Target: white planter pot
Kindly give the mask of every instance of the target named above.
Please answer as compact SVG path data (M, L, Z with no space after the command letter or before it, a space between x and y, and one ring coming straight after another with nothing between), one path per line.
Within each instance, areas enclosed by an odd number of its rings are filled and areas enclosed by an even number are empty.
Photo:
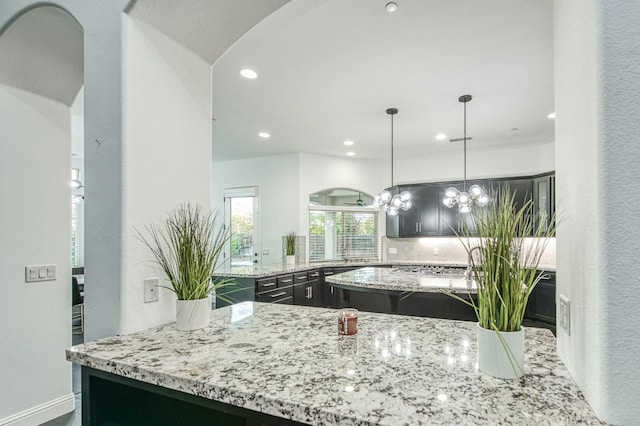
M211 297L207 297L203 299L193 300L176 300L176 330L186 331L200 329L208 326L210 321L211 307Z
M517 332L500 332L500 334L492 330L488 330L477 324L477 338L478 364L479 370L488 375L495 377L506 379L516 379L520 377L524 374L524 328Z
M295 255L287 255L286 258L286 266L290 267L294 267L295 265Z

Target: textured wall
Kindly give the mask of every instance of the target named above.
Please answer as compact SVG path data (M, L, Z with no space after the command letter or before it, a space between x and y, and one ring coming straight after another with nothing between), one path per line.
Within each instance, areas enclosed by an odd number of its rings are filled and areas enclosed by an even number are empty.
M571 299L571 334L558 327L558 348L560 355L599 417L613 424L635 424L640 413L637 397L640 393L640 371L636 368L640 362L640 336L638 328L640 293L636 287L640 267L637 258L640 248L640 198L619 196L634 189L640 177L636 163L640 153L637 136L640 125L640 55L637 48L640 38L637 23L640 19L640 2L566 0L555 2L556 145L558 211L562 221L557 233L558 293Z

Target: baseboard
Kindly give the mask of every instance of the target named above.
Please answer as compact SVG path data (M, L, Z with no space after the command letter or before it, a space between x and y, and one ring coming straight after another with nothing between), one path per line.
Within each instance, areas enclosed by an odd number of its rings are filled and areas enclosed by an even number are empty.
M62 397L46 402L0 420L0 426L10 425L13 426L29 426L38 425L58 417L75 410L75 397L72 392Z

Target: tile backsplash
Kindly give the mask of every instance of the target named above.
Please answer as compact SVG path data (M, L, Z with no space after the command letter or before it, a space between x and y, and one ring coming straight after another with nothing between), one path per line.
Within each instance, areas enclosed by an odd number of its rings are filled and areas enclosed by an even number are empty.
M467 254L462 244L458 238L445 238L441 237L433 238L392 238L382 237L382 260L387 261L413 261L441 263L468 263ZM555 267L556 263L556 243L555 238L551 238L541 259L540 266Z

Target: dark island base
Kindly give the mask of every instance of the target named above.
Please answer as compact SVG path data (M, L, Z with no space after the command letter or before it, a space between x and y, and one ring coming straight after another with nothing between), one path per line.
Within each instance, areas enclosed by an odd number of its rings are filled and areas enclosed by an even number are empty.
M366 311L425 317L457 320L476 321L477 319L473 308L462 302L446 294L438 293L392 292L359 291L354 289L342 288L340 292L340 307L351 307ZM461 294L459 296L469 301L472 296L475 301L475 295Z
M218 402L186 393L166 388L82 366L82 424L96 426L134 425L139 426L151 425L156 426L197 426L202 425L247 426L295 426L304 424L293 421Z
M374 291L366 291L345 288L340 288L339 297L339 307L350 307L365 311L445 319L477 322L477 318L472 307L452 297L442 293L392 292L379 293ZM536 318L524 318L523 325L527 327L547 328L556 336L556 329L555 324L548 321L541 321ZM478 298L474 295L464 294L458 294L459 297L476 302Z

